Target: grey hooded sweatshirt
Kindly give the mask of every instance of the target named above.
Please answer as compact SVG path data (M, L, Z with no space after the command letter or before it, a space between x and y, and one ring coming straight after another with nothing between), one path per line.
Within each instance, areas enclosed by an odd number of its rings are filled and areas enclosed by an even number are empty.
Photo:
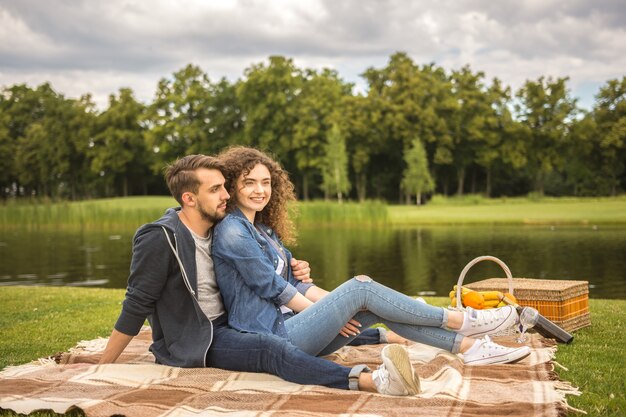
M201 310L197 300L197 274L195 256L195 243L188 229L180 220L177 214L180 208L167 210L163 217L153 223L147 224L138 229L133 240L133 251L127 290L121 313L114 328L123 334L136 336L147 318L151 326L153 341L150 350L155 356L158 363L180 367L205 367L205 358L212 341L213 333L212 323Z

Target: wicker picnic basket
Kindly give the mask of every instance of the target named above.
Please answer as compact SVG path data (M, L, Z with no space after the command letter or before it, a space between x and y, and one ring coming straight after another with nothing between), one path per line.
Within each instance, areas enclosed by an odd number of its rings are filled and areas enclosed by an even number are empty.
M466 274L472 266L479 262L487 260L497 263L505 272L507 278L492 278L465 285L465 287L476 291L495 291L508 292L515 296L520 306L529 306L535 308L545 317L569 332L591 325L588 297L588 281L558 280L551 280L527 278L513 278L510 269L498 258L491 256L480 256L469 262L462 272L457 283L457 308L462 308L460 295L461 287Z
M461 291L465 277L471 267L480 262L488 260L497 263L502 268L506 275L508 280L508 289L504 291L514 295L513 278L510 270L504 262L493 256L481 256L474 259L467 264L462 271L458 279L456 289L456 306L451 306L452 309L459 310L464 310L462 303ZM498 336L505 336L514 334L518 331L515 326L508 329L503 330L494 335ZM494 288L489 290L495 290Z

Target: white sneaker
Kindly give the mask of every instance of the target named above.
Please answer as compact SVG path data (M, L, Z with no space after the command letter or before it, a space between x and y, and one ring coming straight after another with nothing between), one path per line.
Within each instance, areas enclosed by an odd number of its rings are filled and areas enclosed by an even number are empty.
M456 332L462 335L469 337L481 336L491 334L508 329L519 322L519 317L516 309L512 305L494 309L477 310L470 307L466 307L465 319L461 328Z
M383 362L373 374L373 380L378 392L387 395L401 396L414 395L418 394L420 390L418 378L414 371L406 351L402 346L395 344L384 346L381 355Z
M512 363L520 360L530 354L530 349L526 346L522 346L515 348L506 347L492 342L488 335L477 341L477 344L473 345L468 351L463 354L463 360L466 365L480 365L497 364Z

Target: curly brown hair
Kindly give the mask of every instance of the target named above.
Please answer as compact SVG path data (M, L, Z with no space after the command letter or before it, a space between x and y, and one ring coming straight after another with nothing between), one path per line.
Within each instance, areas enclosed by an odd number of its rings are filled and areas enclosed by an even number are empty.
M258 164L264 165L270 171L272 193L270 200L262 211L256 213L255 223L261 223L272 228L284 243L295 243L295 228L289 215L288 204L296 199L293 184L289 178L289 174L273 159L265 153L255 148L238 146L225 149L217 156L223 166L223 173L226 180L225 186L231 197L228 203L228 210L232 211L237 203L237 181L241 175L246 176Z

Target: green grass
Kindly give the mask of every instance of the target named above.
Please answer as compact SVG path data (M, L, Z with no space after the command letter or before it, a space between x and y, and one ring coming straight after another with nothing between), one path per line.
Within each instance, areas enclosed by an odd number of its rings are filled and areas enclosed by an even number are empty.
M37 358L64 351L75 345L78 341L108 336L119 312L124 294L123 290L42 287L0 287L0 367L25 363ZM591 299L590 304L593 326L575 332L575 342L570 345L559 345L556 360L570 370L557 370L561 377L581 389L583 396L568 396L568 402L573 407L587 411L589 416L621 416L626 408L626 381L623 368L624 348L626 344L626 335L623 330L626 324L626 300L603 300ZM426 297L427 301L436 305L446 305L448 299L441 297ZM1 415L16 415L12 412L0 410ZM51 416L55 413L36 413L41 416Z
M468 196L460 199L438 197L428 204L421 206L389 206L389 218L392 223L397 225L420 224L428 225L463 224L506 224L510 225L557 224L583 225L590 224L626 224L626 197L604 198L553 198L531 199L527 198L489 199L473 196Z
M511 198L489 199L475 195L470 195L459 198L435 196L429 204L420 206L390 205L377 201L336 203L323 201L297 202L297 224L308 225L351 224L356 225L371 225L390 224L402 226L408 225L493 224L521 225L536 224L582 225L609 224L626 225L626 196L610 198ZM152 196L105 199L75 202L37 203L26 201L10 201L0 205L0 228L24 228L28 229L49 228L82 230L87 229L117 229L132 228L160 217L166 208L177 205L171 197L156 197Z
M569 345L559 344L555 360L569 370L555 369L562 379L570 382L582 391L582 396L568 396L567 399L570 406L587 412L589 417L620 416L626 415L626 375L624 369L624 351L626 344L626 300L613 300L591 299L590 306L592 326L574 332L575 340ZM439 297L433 298L425 297L428 302L437 305L444 306L448 304L448 299Z
M299 202L297 205L297 220L299 224L357 224L361 225L374 224L382 224L388 222L388 212L386 203L378 201L368 201L361 203L349 202L345 202L341 204L333 202L317 201Z
M73 202L46 202L40 203L12 200L0 206L0 228L18 228L35 229L42 228L75 229L80 230L92 228L105 229L135 228L140 225L160 217L166 208L178 205L171 197L127 197Z
M57 287L0 287L0 367L24 363L30 360L67 350L81 340L86 340L108 335L120 310L125 290L73 288Z

